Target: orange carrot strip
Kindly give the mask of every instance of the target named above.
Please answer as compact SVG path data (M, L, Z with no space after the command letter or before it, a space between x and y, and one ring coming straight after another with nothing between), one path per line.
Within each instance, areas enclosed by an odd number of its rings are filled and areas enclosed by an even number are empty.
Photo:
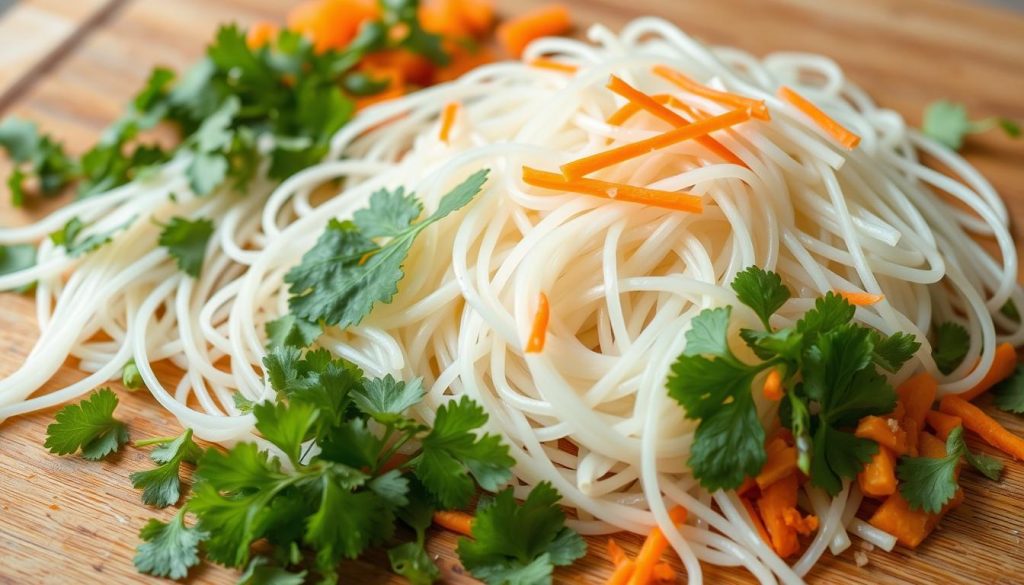
M609 538L607 544L607 549L609 556L615 566L620 564L628 559L627 555L621 547L613 538Z
M607 87L615 93L625 98L638 107L678 128L690 125L689 121L665 106L652 96L644 93L634 88L613 74ZM695 138L698 142L725 160L732 163L746 166L743 161L719 142L710 136L702 136Z
M942 440L946 440L950 432L957 427L962 426L963 420L958 416L950 415L942 412L933 410L926 413L926 419L928 424Z
M645 585L649 583L656 564L668 545L668 541L659 527L655 527L647 537L636 559L636 567L628 585ZM669 511L669 515L675 526L685 522L687 513L685 509L680 506L676 506Z
M533 59L529 62L529 66L546 69L572 74L578 72L578 67L574 65L557 61L553 59L545 57L538 57Z
M330 49L345 49L355 36L364 22L378 17L379 11L376 3L369 0L314 0L301 3L289 11L287 19L288 28L312 39L317 52L321 53Z
M937 382L934 377L926 373L920 373L913 376L901 384L897 389L899 401L904 407L905 411L903 417L897 417L906 420L914 420L917 424L917 429L922 430L927 413L931 410L937 394Z
M667 562L662 562L654 565L653 576L655 580L665 582L675 582L677 575L675 570Z
M782 379L781 375L777 369L772 369L768 374L764 382L763 389L764 396L769 400L778 401L783 397L782 384L781 386Z
M992 446L1001 450L1017 460L1024 459L1024 440L1010 432L982 410L958 396L951 395L944 398L940 401L940 409L943 413L961 417L964 428L977 434Z
M795 107L808 117L817 125L827 132L849 151L857 147L861 138L847 129L816 106L811 102L788 87L782 86L778 92L778 96Z
M252 25L247 32L246 41L247 46L252 49L257 49L271 43L278 34L279 28L277 24L269 21L261 21Z
M684 193L662 191L586 178L571 180L566 180L563 175L538 170L524 166L522 180L527 184L537 187L560 191L584 194L614 200L647 205L685 212L701 212L703 208L702 198Z
M897 488L896 461L892 451L885 447L880 446L878 451L871 460L858 475L858 483L862 492L868 496L881 498L894 494Z
M537 38L564 34L571 29L571 18L568 8L562 5L555 4L541 7L514 18L506 21L497 28L496 35L501 45L511 56L519 58L527 45Z
M907 434L896 419L886 418L874 415L865 417L860 420L854 433L856 437L870 439L900 455L907 454Z
M654 73L673 84L688 92L734 108L746 109L755 119L770 120L770 115L764 101L754 99L713 89L697 82L680 72L665 66L659 65L653 68Z
M609 125L620 125L636 114L643 110L639 105L633 102L627 102L607 118L606 121ZM650 96L657 103L663 105L672 105L673 107L686 106L670 94L655 94Z
M654 136L576 160L561 166L562 173L568 178L573 179L580 178L602 169L688 140L707 135L712 132L733 126L749 119L751 114L744 110L735 110Z
M785 478L775 482L764 490L758 501L758 507L765 526L771 538L772 547L780 557L785 558L794 554L799 550L799 543L796 532L786 521L786 511L795 508L797 504L799 480L796 474L791 474Z
M759 514L755 509L752 502L746 498L740 498L740 499L748 513L756 530L764 542L770 546L772 543L771 538L764 525Z
M442 113L439 134L440 140L445 143L449 143L450 134L460 107L458 102L451 102L446 104Z
M1009 377L1015 370L1017 363L1017 356L1015 348L1009 343L1002 343L996 348L994 361L990 369L979 383L967 391L958 395L963 400L972 400L987 391L999 382Z
M450 531L469 536L471 536L471 527L474 520L473 516L463 512L455 511L446 511L442 510L434 513L433 520L436 524Z
M627 585L634 573L636 564L633 560L627 559L625 561L617 565L615 571L605 584L607 585Z
M766 446L767 459L756 479L756 483L762 491L774 483L796 472L798 455L796 448L788 445L783 438L775 438Z
M883 295L862 292L842 291L835 291L850 303L856 306L863 306L872 305L884 299Z
M543 350L545 343L549 318L549 305L547 296L543 292L539 294L537 309L528 342L525 348L525 353L539 353Z

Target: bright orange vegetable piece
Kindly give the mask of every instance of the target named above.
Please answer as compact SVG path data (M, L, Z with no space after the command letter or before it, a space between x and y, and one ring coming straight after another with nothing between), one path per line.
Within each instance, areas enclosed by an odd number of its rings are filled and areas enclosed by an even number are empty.
M733 108L744 109L755 118L767 121L771 119L767 107L763 101L713 89L699 83L680 72L665 66L659 65L653 68L654 73L685 91Z
M907 436L906 432L895 419L876 416L868 416L861 419L854 433L857 437L870 439L900 455L906 454L908 450L907 445Z
M796 509L799 481L795 473L784 478L775 482L764 490L758 501L758 507L765 527L770 536L773 549L780 557L785 558L795 554L799 549L799 542L797 536L797 531L786 522L787 510Z
M631 103L677 128L687 126L692 123L662 104L652 96L644 93L634 88L613 74L608 85L610 90L627 99ZM694 139L727 162L745 166L745 163L718 141L709 136L701 136Z
M472 50L461 46L457 46L450 52L452 59L449 64L437 70L434 77L434 83L440 83L456 79L471 70L483 65L494 62L496 58L492 50L486 46Z
M607 550L610 558L614 565L618 565L627 560L626 554L619 544L612 538L609 538L607 544Z
M663 582L675 582L677 575L675 570L667 562L661 562L654 566L653 575L655 580Z
M847 129L816 106L811 102L788 87L782 86L778 92L778 96L791 104L812 120L816 124L828 133L847 149L852 150L860 143L860 137Z
M620 125L636 114L643 110L638 104L630 101L611 114L605 121L610 125ZM659 104L664 105L670 105L674 107L686 106L672 95L668 94L654 94L649 97Z
M606 583L606 585L627 585L634 573L636 564L633 560L627 559L620 564L616 565L616 569Z
M885 296L865 292L843 291L835 291L851 304L857 306L867 306L875 304L883 300Z
M455 102L447 103L442 112L440 124L439 135L440 140L445 143L449 143L451 131L454 124L460 108L459 103Z
M316 50L321 52L331 49L344 49L356 35L363 23L378 16L377 4L369 0L313 0L298 5L289 12L287 20L288 28L312 39Z
M434 513L433 519L434 523L450 531L469 536L471 536L471 528L474 520L473 516L463 512L455 511L446 511L442 510Z
M712 132L725 129L750 119L750 113L745 110L734 110L729 112L654 136L569 162L561 166L562 173L568 178L573 179L580 178L607 167L669 147L684 141L708 135Z
M531 60L528 64L533 67L553 70L565 73L572 74L578 71L578 67L574 65L562 62L546 57L538 57Z
M257 49L271 43L277 36L279 32L279 28L277 24L269 21L259 21L251 26L248 30L246 38L246 45L252 49Z
M963 420L958 416L950 415L940 411L932 410L927 413L926 420L928 424L943 441L948 438L949 433L957 427L962 426Z
M999 382L1009 377L1015 371L1018 360L1015 348L1009 343L1001 343L996 349L993 364L981 381L976 386L958 395L965 400L972 400L987 391Z
M660 528L656 526L648 536L636 558L636 567L628 584L633 585L646 585L650 581L655 566L668 545L667 540ZM674 525L679 525L685 522L687 514L686 509L679 506L669 509L669 515Z
M789 446L783 438L775 438L769 442L766 448L766 461L761 471L756 478L756 482L759 488L763 490L774 483L794 473L797 469L797 461L798 455L796 447Z
M495 15L493 3L489 0L448 0L456 3L459 7L459 17L464 24L474 35L479 37L489 32L494 23Z
M790 508L783 511L783 518L785 525L791 528L801 535L806 536L817 530L819 523L817 516L813 515L803 516L796 508Z
M554 4L541 7L506 21L498 27L496 35L501 45L508 54L516 58L521 56L526 46L532 41L542 37L561 35L569 31L572 25L569 9L562 5Z
M782 380L781 375L777 369L772 369L768 373L764 382L763 389L764 396L769 400L778 401L783 397Z
M394 85L402 85L408 83L423 86L432 85L435 70L435 66L425 57L404 49L392 49L375 52L365 56L359 66L360 70L368 73L376 77L380 77L382 72L387 74Z
M934 377L926 373L918 373L901 384L897 389L899 400L903 405L905 410L903 420L912 419L917 423L917 429L922 430L927 413L931 410L937 394L937 382Z
M920 453L922 457L935 458L941 458L947 454L945 441L928 432L921 432L919 437Z
M897 488L896 461L892 451L885 447L880 446L878 451L871 460L858 475L858 482L861 492L868 496L880 498L894 494Z
M549 318L549 305L547 296L543 292L538 295L537 309L531 330L530 336L525 348L525 353L538 353L543 351L545 343Z
M702 198L684 193L661 191L623 184L584 178L580 179L568 180L562 175L538 170L524 166L522 177L524 183L537 187L559 191L584 194L613 200L647 205L685 212L701 212L703 208Z
M977 434L989 444L1001 450L1016 460L1024 459L1024 439L1015 435L1002 426L994 419L977 407L958 396L950 396L943 398L940 402L940 409L943 413L961 417L964 428Z
M759 513L755 509L753 504L748 498L740 498L740 499L752 521L753 525L764 542L770 546L772 545L771 538L766 529Z

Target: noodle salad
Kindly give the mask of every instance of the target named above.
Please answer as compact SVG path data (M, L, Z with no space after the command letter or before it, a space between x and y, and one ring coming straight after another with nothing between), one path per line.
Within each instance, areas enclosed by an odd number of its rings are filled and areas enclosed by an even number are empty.
M607 583L702 582L702 565L741 567L762 584L801 583L824 554L840 555L856 537L883 549L916 548L963 499L960 472L1000 479L1001 461L966 448L964 433L974 433L1015 459L1024 458L1024 444L969 401L995 387L1000 408L1024 412L1015 348L1024 342L1017 254L1004 204L988 182L952 149L972 127L954 106L931 110L925 134L875 103L824 56L784 52L757 58L734 48L705 46L663 19L638 18L617 33L596 24L582 41L559 37L571 23L566 9L552 5L502 23L495 33L508 61L486 46L494 17L487 2L315 0L296 7L283 31L272 23L221 29L202 62L183 77L159 68L122 118L78 161L27 121L0 124L0 142L17 165L9 183L17 205L77 183L77 199L27 227L0 229L0 288L34 295L40 337L21 367L0 381L0 420L67 403L46 433L50 451L100 460L130 441L109 382L147 391L182 424L181 436L138 439L157 465L130 478L146 505L180 508L173 520L143 525L135 563L140 572L179 580L204 559L241 570L243 583L338 582L341 561L384 548L393 571L417 584L435 582L440 573L424 546L431 525L459 533L458 558L472 575L492 585L549 583L603 534L612 562ZM162 122L180 130L182 142L169 151L144 141L145 131ZM64 388L39 391L71 357L85 376ZM627 555L613 535L623 531L645 536L639 552ZM182 503L181 466L195 466L192 491ZM152 364L167 361L181 374L176 380L158 377Z

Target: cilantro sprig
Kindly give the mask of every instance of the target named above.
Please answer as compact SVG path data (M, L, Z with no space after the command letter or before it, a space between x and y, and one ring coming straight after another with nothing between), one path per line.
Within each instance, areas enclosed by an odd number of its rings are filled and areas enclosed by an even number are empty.
M143 489L142 498L144 503L161 508L175 504L181 496L180 468L182 463L196 463L203 451L192 439L192 429L186 429L183 434L175 438L162 438L135 442L136 446L156 445L149 457L159 465L149 470L133 473L128 477L136 489Z
M900 493L908 503L912 509L921 509L930 513L937 513L954 497L958 489L957 472L961 459L965 460L975 469L990 479L998 480L1003 467L1001 462L987 455L972 453L967 447L963 437L963 427L957 427L949 433L946 442L946 456L938 458L902 456L897 471L900 481Z
M890 336L852 322L856 308L838 294L828 293L792 327L777 329L770 327L770 319L792 295L779 276L755 266L738 274L732 285L739 301L754 311L765 330L740 329L739 337L761 361L752 365L739 359L730 347L731 306L704 310L694 320L685 335L687 343L683 354L673 363L667 384L669 395L680 403L689 419L699 420L688 464L701 484L708 490L737 488L746 477L757 475L766 460L764 431L751 392L753 381L769 367L781 372L785 391L779 413L782 424L793 432L800 453L799 464L813 484L833 495L840 490L843 479L852 479L877 450L875 442L854 436L852 429L861 417L891 412L897 396L878 368L897 372L921 346L912 336L900 333Z
M923 133L953 150L959 150L963 145L964 139L968 135L987 131L994 128L999 128L1007 135L1013 138L1020 138L1022 134L1020 123L1005 117L992 117L977 121L971 121L963 104L952 102L945 100L941 100L929 104L925 110L922 127Z
M108 388L103 388L94 392L87 398L76 404L67 405L56 414L54 423L50 424L46 430L47 437L44 445L50 452L60 455L70 454L80 450L83 458L91 460L99 460L119 450L129 439L128 430L124 423L114 418L113 413L118 404L118 397Z

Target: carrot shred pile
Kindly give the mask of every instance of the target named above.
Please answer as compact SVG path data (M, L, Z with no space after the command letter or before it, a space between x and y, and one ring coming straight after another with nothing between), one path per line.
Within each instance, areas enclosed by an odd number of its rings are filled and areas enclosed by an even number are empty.
M816 106L811 102L788 87L782 86L778 91L778 96L798 109L834 138L849 151L857 147L860 141L860 137L847 129Z
M532 326L530 336L524 350L525 353L538 353L543 351L546 339L550 308L547 296L543 292L538 295L537 309Z
M572 25L569 10L564 6L555 4L541 7L509 20L499 26L496 33L499 41L507 53L518 58L529 43L536 39L547 36L561 35L569 31Z
M752 117L766 121L770 120L770 115L766 105L763 101L713 89L699 83L680 72L665 66L659 65L653 68L654 73L687 92L703 97L732 108L744 109L749 112Z
M448 145L452 128L460 109L459 102L452 102L447 104L444 108L441 116L441 120L439 132L439 139Z
M578 71L578 67L574 65L562 62L546 57L538 57L529 61L529 65L533 67L552 70L572 74L576 73Z
M522 172L522 181L531 186L559 191L583 194L619 201L642 204L679 211L692 212L701 212L703 208L702 198L689 194L655 190L642 187L584 178L569 180L560 174L543 171L524 166Z

